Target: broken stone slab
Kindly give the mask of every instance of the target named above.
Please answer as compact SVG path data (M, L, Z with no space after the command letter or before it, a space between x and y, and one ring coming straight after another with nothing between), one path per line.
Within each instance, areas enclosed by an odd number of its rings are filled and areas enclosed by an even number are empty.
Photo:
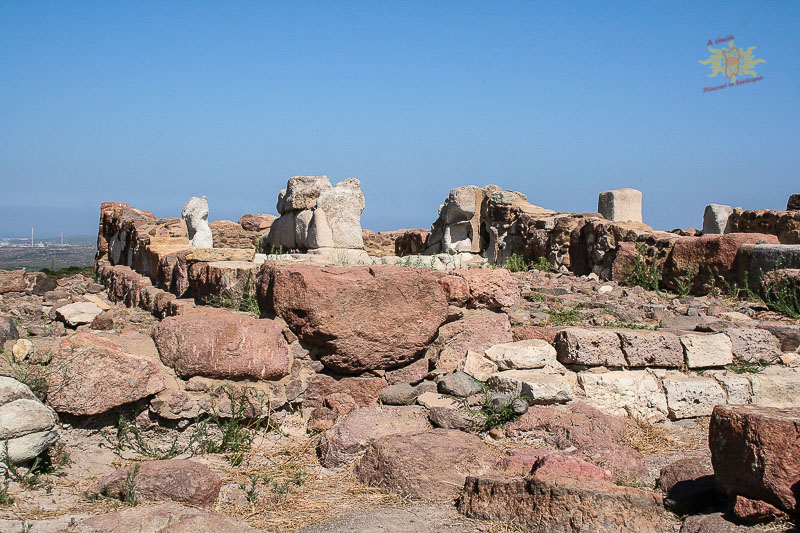
M703 234L723 234L728 232L728 220L733 211L732 206L717 204L708 204L705 209L703 219Z
M530 405L546 405L570 402L574 397L573 391L568 378L558 374L544 374L535 370L507 370L493 374L487 381L488 388L495 391L506 392L526 398Z
M201 197L192 197L184 206L182 210L181 215L186 224L189 239L191 246L198 248L213 248L213 238L211 229L208 223L209 209L207 198L203 196Z
M476 379L462 371L458 371L441 376L438 380L438 389L440 393L464 398L481 392L483 386Z
M405 383L396 383L398 384L391 385L382 390L379 397L380 402L387 405L409 405L413 404L420 393L416 388L409 384Z
M612 221L627 222L642 222L642 195L641 191L630 188L622 188L624 189L608 190L600 193L598 199L598 212L605 218Z
M66 305L56 309L56 316L69 327L76 327L85 324L89 324L103 311L95 302L78 302Z
M203 262L226 261L240 261L249 262L253 261L255 253L255 249L227 248L193 248L185 251L185 260L188 262Z
M604 372L581 372L577 374L578 384L589 404L604 412L614 416L626 416L653 421L664 420L668 413L667 401L656 377L651 373L645 370L623 371Z
M697 368L722 367L733 362L732 344L730 339L726 334L718 333L720 334L704 335L689 334L680 336L680 340L684 348L684 353L687 367L692 369Z
M566 532L589 531L601 533L654 533L673 530L672 522L664 510L661 496L651 491L629 487L619 486L607 481L563 475L552 475L542 474L524 478L468 477L456 506L460 512L471 518L499 521L513 521L532 531L561 531Z
M797 474L800 470L800 449L797 445L800 440L800 409L781 409L756 406L720 406L714 408L709 429L709 444L717 485L729 495L740 495L752 499L765 501L788 513L799 513L800 502L797 490Z
M678 337L672 333L651 331L622 331L618 333L621 343L621 349L630 367L672 367L677 368L682 366L684 362L683 348Z
M556 336L555 342L558 362L565 364L578 364L592 366L623 367L627 364L621 348L620 339L616 332L607 330L592 330L573 327L560 331Z
M421 393L417 396L416 401L418 404L428 409L431 409L436 407L453 408L457 408L457 405L453 398L435 392L430 391Z
M479 352L472 350L467 350L466 356L458 365L458 369L480 381L485 381L494 373L498 371L498 366Z
M728 404L751 404L753 399L752 386L750 379L745 375L733 373L726 370L711 370L706 372L702 375L714 378L722 387L725 392Z
M727 400L725 393L722 387L715 379L697 376L692 376L676 373L671 373L661 381L666 396L670 419L695 418L701 416L709 416L713 410L715 405L725 404Z
M543 368L556 360L556 351L550 343L539 339L532 339L494 345L485 351L485 356L496 364L499 370L526 369Z

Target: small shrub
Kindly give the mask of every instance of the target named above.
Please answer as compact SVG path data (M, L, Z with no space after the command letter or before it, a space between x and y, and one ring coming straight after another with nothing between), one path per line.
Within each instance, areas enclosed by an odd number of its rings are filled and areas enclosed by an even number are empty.
M2 487L0 489L0 505L4 506L14 504L14 498L10 495L8 491L9 485L9 480L10 479L6 478L3 483Z
M560 310L552 310L548 311L549 317L549 321L552 325L556 326L573 325L581 321L581 315L577 310L570 308Z
M247 280L240 296L232 296L229 294L214 294L206 296L202 299L202 303L214 307L236 310L260 316L260 310L257 298L257 291L255 285L255 280L251 275Z
M194 435L186 446L179 446L178 441L180 436L176 436L172 441L169 447L164 449L151 445L134 422L129 421L124 415L120 415L115 439L113 440L105 434L102 434L106 440L115 450L117 454L126 449L131 450L140 455L161 460L170 459L191 451L197 439Z
M800 281L796 281L784 275L774 274L774 279L766 288L764 300L769 309L783 314L791 318L800 318Z
M53 280L57 280L79 274L89 278L94 278L94 267L92 266L87 267L75 266L69 266L61 269L43 268L39 270Z
M256 503L260 494L260 490L258 487L259 476L255 474L248 475L249 482L249 486L247 486L240 484L240 488L245 489L245 496L248 502L252 504Z
M136 506L139 502L138 496L136 494L136 481L135 481L140 469L140 464L135 464L133 471L126 473L126 478L122 485L122 492L124 501L131 506Z
M504 263L504 267L511 272L520 272L528 270L528 265L525 260L523 256L519 254L512 254L511 256L507 257Z
M530 264L530 269L541 271L548 272L552 270L552 266L545 256L540 256L536 262Z
M677 285L677 293L680 298L687 297L690 293L695 279L697 275L697 272L691 269L688 274L684 277L680 277L675 280Z
M603 327L622 328L636 330L647 330L651 328L646 325L639 324L621 321L621 320L611 322L611 321L603 323Z
M485 398L483 404L479 410L474 410L470 409L470 412L483 418L483 430L488 431L495 428L503 426L517 419L522 416L514 412L513 405L514 402L520 400L529 402L529 398L521 395L511 396L506 403L499 408L494 407L490 400L490 391L484 386L483 390Z
M757 361L750 362L739 356L734 356L733 362L725 366L726 370L737 374L754 373L761 373L767 367Z
M646 257L644 247L642 246L636 246L637 253L633 257L633 264L624 272L622 283L627 286L639 286L647 290L657 291L659 289L660 277L660 272L659 265L657 260L648 261Z

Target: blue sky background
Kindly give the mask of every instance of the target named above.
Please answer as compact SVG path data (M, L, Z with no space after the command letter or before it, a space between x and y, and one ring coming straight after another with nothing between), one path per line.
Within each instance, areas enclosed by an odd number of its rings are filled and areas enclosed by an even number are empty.
M700 226L704 205L714 202L749 208L784 208L789 194L800 190L800 2L386 2L148 2L29 2L0 0L0 236L26 236L34 225L39 235L95 233L101 201L124 201L162 216L177 216L189 195L208 195L212 219L234 219L247 212L275 212L276 195L291 175L327 174L333 182L352 176L360 178L367 202L361 225L374 230L430 226L449 188L492 183L526 193L533 204L564 211L596 211L598 191L630 186L644 191L644 221L660 229ZM703 95L702 87L722 84L722 77L708 78L706 42L730 34L739 47L757 46L759 82Z

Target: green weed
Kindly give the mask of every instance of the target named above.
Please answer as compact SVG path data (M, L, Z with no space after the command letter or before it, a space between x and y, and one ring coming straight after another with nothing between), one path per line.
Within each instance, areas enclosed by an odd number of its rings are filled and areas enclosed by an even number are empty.
M511 256L507 257L503 265L505 268L511 272L520 272L528 270L528 265L523 256L519 254L512 254Z
M540 256L536 262L530 264L529 267L534 270L548 272L552 270L552 266L545 256Z
M738 374L752 373L754 374L763 372L767 365L763 365L757 361L750 362L739 356L734 356L733 362L725 366L726 370Z
M550 324L556 326L573 325L580 322L582 318L581 314L577 310L570 308L559 310L548 310Z
M127 472L125 480L122 485L122 492L124 501L131 506L135 506L138 505L139 501L136 491L136 481L135 481L140 469L140 464L135 464L133 471Z
M776 275L776 279L769 284L765 291L764 300L769 309L783 314L791 318L800 318L800 283L782 275Z
M10 495L8 491L9 485L9 478L5 478L3 484L3 485L0 489L0 505L4 506L14 504L14 498Z
M661 275L658 262L657 260L648 260L643 246L636 246L637 253L633 257L633 262L623 275L622 283L627 286L639 286L647 290L658 291Z

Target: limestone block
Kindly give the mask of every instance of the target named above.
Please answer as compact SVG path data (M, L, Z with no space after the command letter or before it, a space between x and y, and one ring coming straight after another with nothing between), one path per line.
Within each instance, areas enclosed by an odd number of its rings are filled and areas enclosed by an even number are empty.
M0 377L0 453L5 454L5 442L8 447L8 458L12 464L24 463L32 460L43 452L58 440L58 434L56 429L57 417L53 409L45 405L38 400L27 386L12 378L6 377Z
M748 404L752 402L752 386L747 376L742 374L737 374L726 371L710 371L703 374L717 380L722 387L726 394L728 404Z
M295 213L295 240L297 248L308 248L307 241L308 233L313 215L313 210L303 210Z
M317 204L318 199L320 195L331 188L330 182L326 176L294 176L288 180L286 192L284 198L284 207L288 210L309 210L314 208Z
M285 251L296 248L296 236L295 213L289 211L274 221L267 236L267 243L276 248L282 247Z
M800 194L791 194L787 202L787 210L800 210Z
M705 335L689 334L681 336L680 340L684 348L684 352L686 363L689 368L697 368L720 367L730 364L733 360L732 348L732 344L727 335L721 334Z
M186 225L191 246L199 248L213 248L213 238L211 229L208 223L209 209L206 197L192 197L184 206L181 213Z
M781 408L800 407L800 369L777 366L770 366L760 373L746 375L752 384L753 396L752 403L756 405Z
M592 330L580 328L568 328L558 333L555 340L558 361L565 364L579 364L593 366L600 366L621 367L627 365L621 348L619 336L614 331L602 330Z
M471 224L468 222L459 222L451 224L445 226L444 230L444 234L442 242L442 253L453 253L470 252L472 249L473 236Z
M365 206L365 199L360 187L360 181L354 178L350 178L339 183L334 187L321 193L317 201L317 206L325 213L327 224L331 231L333 246L343 248L363 249L363 234L360 221L361 215Z
M621 347L630 367L670 367L677 368L682 366L684 361L683 349L678 337L672 333L652 331L631 331L619 331Z
M451 190L441 209L440 215L445 224L451 224L455 222L471 220L476 214L480 214L481 202L483 195L483 191L478 187L470 185L451 189Z
M726 396L722 386L712 378L700 377L675 373L661 380L666 396L670 419L691 418L701 416L710 416L715 405L726 404Z
M598 212L605 218L609 220L624 222L628 221L637 222L642 222L642 195L641 191L630 188L622 188L624 189L609 190L601 192L598 199Z
M465 358L458 364L458 369L480 381L486 381L493 373L497 372L498 368L496 364L477 351L472 350L468 350Z
M103 312L94 302L77 302L60 307L56 311L57 317L70 327L76 327L83 324L88 324L92 322L96 316Z
M732 207L727 205L713 204L708 204L705 209L703 219L703 234L722 234L727 233L728 219L733 211Z
M588 403L609 414L616 416L631 416L652 421L664 420L668 412L666 398L659 385L658 381L652 374L645 370L633 371L587 372L578 373L578 385L583 392Z
M487 381L487 385L491 390L525 396L531 405L562 403L570 402L574 396L568 377L557 374L552 374L534 370L507 370L491 375Z
M306 244L308 249L330 248L334 247L334 242L332 232L327 220L326 214L324 210L318 208L313 211L312 219L308 229Z
M485 353L487 358L496 364L499 370L524 369L531 369L542 368L556 361L556 350L551 344L544 340L538 339L532 339L508 343L498 344L487 349Z

